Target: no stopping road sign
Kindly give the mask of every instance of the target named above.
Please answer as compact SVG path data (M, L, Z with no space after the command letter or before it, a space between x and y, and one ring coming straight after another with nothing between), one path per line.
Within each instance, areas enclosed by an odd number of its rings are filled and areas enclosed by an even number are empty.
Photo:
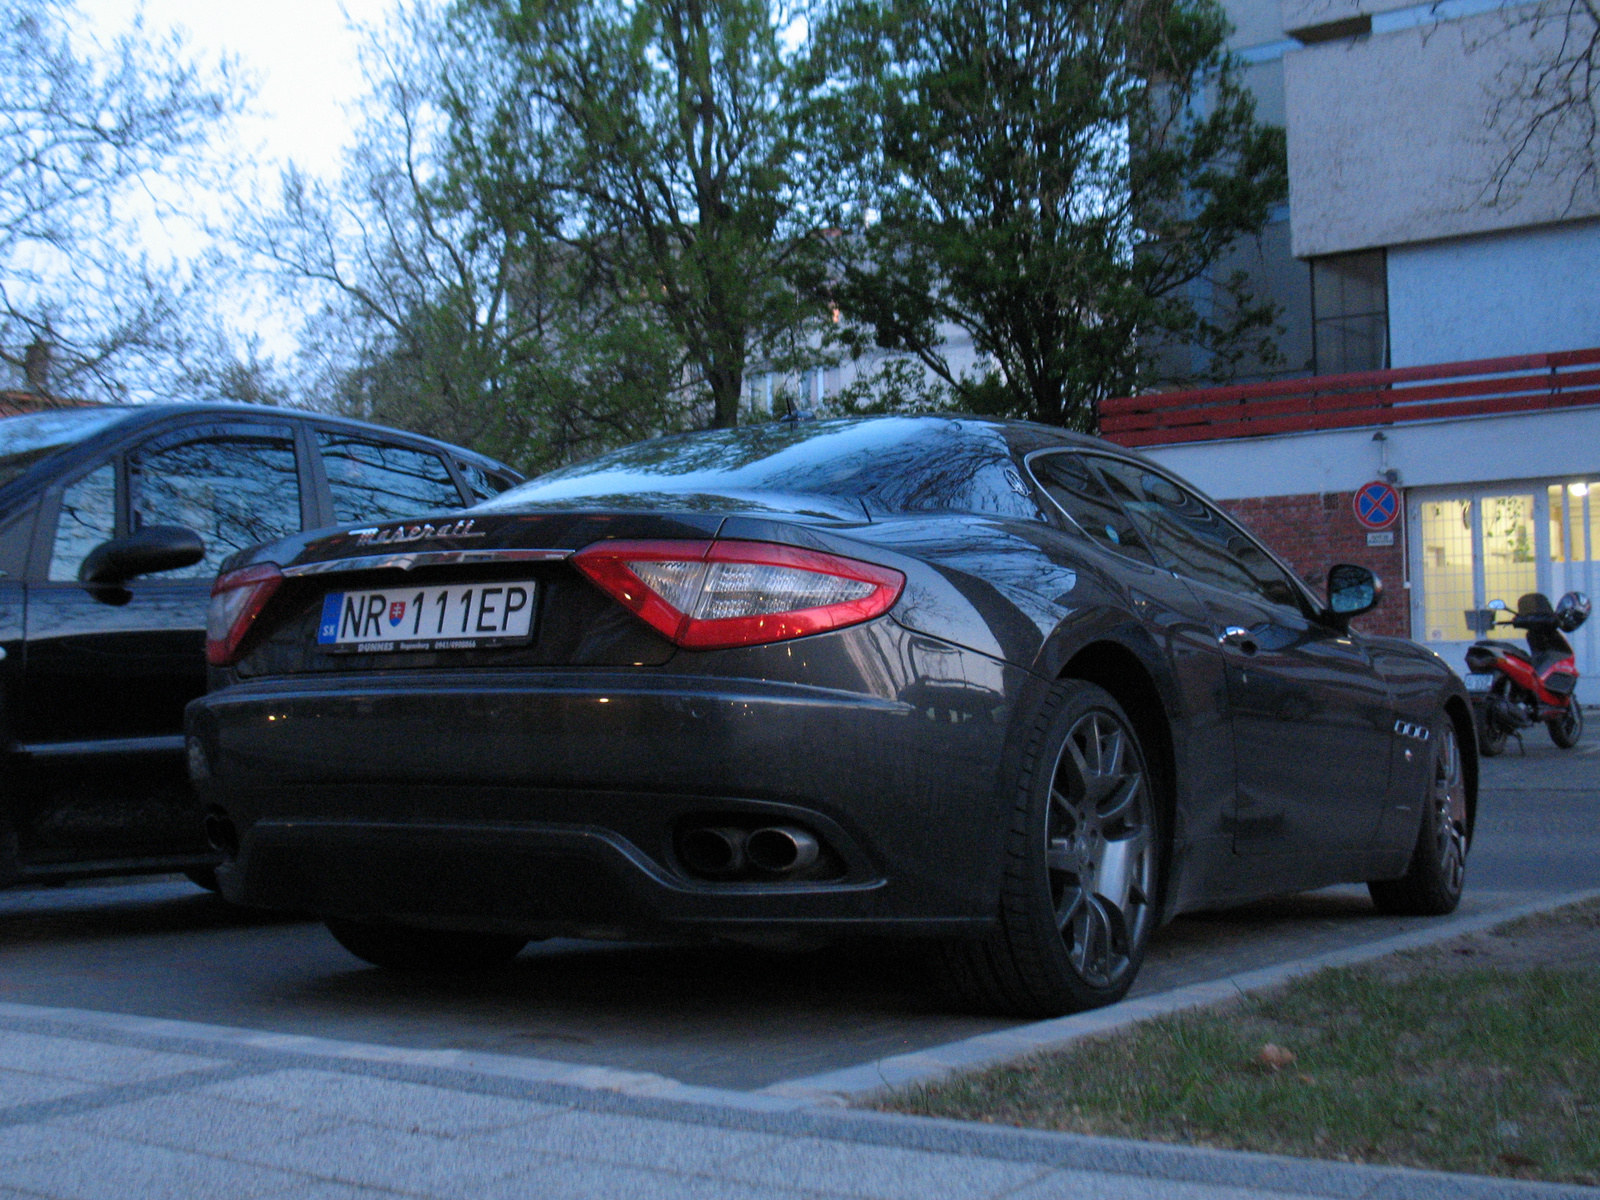
M1372 481L1357 490L1353 500L1354 515L1359 523L1366 529L1375 531L1387 528L1397 521L1400 510L1400 498L1395 488L1385 481Z

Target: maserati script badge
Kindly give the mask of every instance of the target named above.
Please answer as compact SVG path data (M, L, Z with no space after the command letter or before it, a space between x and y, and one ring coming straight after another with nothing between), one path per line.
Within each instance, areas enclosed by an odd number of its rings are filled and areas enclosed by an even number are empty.
M465 519L437 526L430 524L400 526L384 529L377 527L351 530L348 535L357 538L357 546L401 544L439 538L477 538L485 536L484 532L474 530L475 519Z

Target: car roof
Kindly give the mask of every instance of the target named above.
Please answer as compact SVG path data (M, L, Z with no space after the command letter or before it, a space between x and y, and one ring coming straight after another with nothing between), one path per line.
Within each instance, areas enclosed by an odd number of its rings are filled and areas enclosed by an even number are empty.
M236 403L192 402L169 402L124 406L128 416L106 429L108 434L115 430L118 437L133 429L155 424L172 417L205 415L254 419L282 419L314 422L388 438L397 436L433 447L442 452L469 459L484 466L521 475L507 465L480 452L411 431L371 423L341 415L306 409Z
M141 405L72 407L61 411L89 412L121 409L125 414L58 453L43 459L0 487L0 518L35 493L44 484L136 434L177 418L304 423L308 422L368 437L390 440L398 438L461 461L520 479L522 473L484 454L420 434L312 410L248 404L173 402ZM0 419L21 419L38 414L29 413Z
M485 511L532 511L553 508L683 505L685 497L739 511L777 510L859 520L863 516L948 509L1017 515L1016 494L1029 495L1017 471L1017 458L1041 449L1113 449L1106 443L1056 427L960 414L919 414L776 421L674 435L633 443L537 477L478 506Z
M893 440L911 440L930 428L978 437L999 435L1019 454L1045 448L1073 448L1094 449L1141 457L1091 435L1041 423L954 412L924 414L890 414L852 417L788 419L747 423L735 427L671 433L621 446L531 477L528 484L552 483L565 478L579 478L612 462L641 455L666 458L677 447L691 448L699 444L720 441L727 445L762 442L776 435L781 442L803 442L825 439L826 435L867 429L889 431Z

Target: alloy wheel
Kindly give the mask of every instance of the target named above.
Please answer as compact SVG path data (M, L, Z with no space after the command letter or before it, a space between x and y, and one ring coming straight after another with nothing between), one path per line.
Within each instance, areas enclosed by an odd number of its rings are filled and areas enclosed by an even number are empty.
M1089 985L1105 989L1118 985L1133 967L1134 948L1140 946L1150 919L1156 867L1150 789L1130 730L1110 712L1089 711L1072 726L1054 770L1047 826L1046 860L1055 922L1074 970Z
M1431 801L1435 810L1435 837L1441 876L1450 889L1458 892L1463 884L1467 846L1467 791L1459 744L1455 730L1447 725L1441 734L1439 750L1436 756Z

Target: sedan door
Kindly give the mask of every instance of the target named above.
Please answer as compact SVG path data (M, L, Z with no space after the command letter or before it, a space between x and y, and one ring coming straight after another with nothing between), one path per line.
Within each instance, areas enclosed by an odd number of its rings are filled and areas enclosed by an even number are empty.
M18 737L32 770L17 829L23 861L33 864L126 860L205 852L182 762L182 709L205 689L204 630L211 582L222 560L243 547L301 529L304 515L295 437L290 426L227 422L165 431L60 483L46 498L28 586L27 655ZM189 527L206 542L205 558L192 567L130 581L131 600L119 607L101 602L76 582L78 569L90 549L113 537L156 524Z
M1096 456L1095 463L1149 541L1205 608L1227 665L1227 695L1234 736L1236 769L1235 850L1244 854L1359 855L1367 853L1386 804L1395 717L1391 696L1359 638L1312 616L1302 591L1268 553L1238 526L1191 491L1140 463Z

